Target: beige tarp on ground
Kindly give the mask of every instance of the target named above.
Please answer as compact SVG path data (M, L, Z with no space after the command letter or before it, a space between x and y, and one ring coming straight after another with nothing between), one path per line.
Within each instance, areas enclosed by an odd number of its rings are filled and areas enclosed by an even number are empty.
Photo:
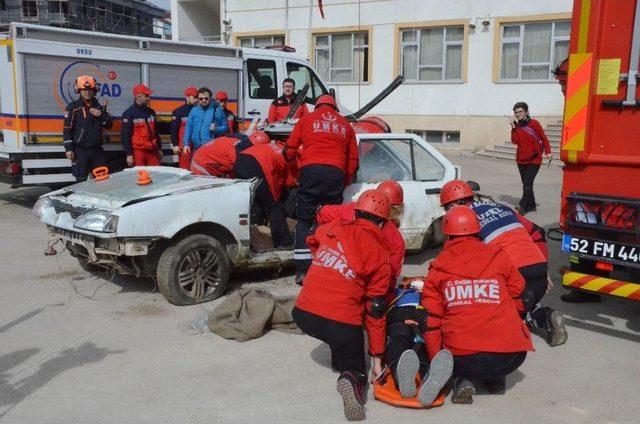
M291 333L302 334L293 321L291 314L292 309L295 303L296 296L290 296L282 297L274 296L266 290L243 288L231 294L212 310L209 314L207 324L211 331L227 339L234 339L241 342L260 337L271 329Z

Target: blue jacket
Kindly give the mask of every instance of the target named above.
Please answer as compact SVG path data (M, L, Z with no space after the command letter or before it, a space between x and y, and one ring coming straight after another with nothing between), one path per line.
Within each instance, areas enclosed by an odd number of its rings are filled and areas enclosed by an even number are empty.
M228 132L228 123L224 112L217 102L213 101L205 110L199 105L192 108L189 114L185 130L183 142L183 146L189 146L194 150L205 144L214 138ZM214 133L210 130L210 126L213 121L216 125L216 129Z
M518 219L515 212L510 208L502 204L487 199L474 201L470 206L476 213L480 222L481 230L479 236L485 243L489 243L494 239L505 232L518 228L525 228Z

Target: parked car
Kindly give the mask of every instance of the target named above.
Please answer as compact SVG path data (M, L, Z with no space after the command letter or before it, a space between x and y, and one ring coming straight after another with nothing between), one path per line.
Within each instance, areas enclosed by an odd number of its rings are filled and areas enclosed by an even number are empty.
M129 169L113 174L106 180L91 180L66 187L42 196L32 210L47 227L54 239L63 239L68 250L85 269L101 267L136 276L154 276L161 292L168 301L179 306L209 301L223 294L232 272L254 268L278 268L292 263L292 250L274 250L263 239L269 232L251 222L251 199L257 180L220 179L193 175L188 171L170 167L144 167L154 181L149 185L138 185L136 172L142 168ZM446 182L458 177L459 170L434 148L418 136L411 134L359 134L360 166L355 182L345 189L345 202L355 199L359 193L386 179L398 180L405 192L405 208L400 227L409 251L419 251L428 245L442 242L440 223L444 212L440 207L437 195L425 195L425 190L441 188Z

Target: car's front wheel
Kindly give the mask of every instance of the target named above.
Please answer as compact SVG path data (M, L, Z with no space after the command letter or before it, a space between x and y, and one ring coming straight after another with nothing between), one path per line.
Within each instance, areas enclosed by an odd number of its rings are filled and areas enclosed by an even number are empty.
M166 249L162 254L159 261L157 271L158 286L162 294L170 303L181 306L188 305L210 301L222 295L229 279L230 265L224 246L217 240L209 235L201 234L192 234L178 241Z

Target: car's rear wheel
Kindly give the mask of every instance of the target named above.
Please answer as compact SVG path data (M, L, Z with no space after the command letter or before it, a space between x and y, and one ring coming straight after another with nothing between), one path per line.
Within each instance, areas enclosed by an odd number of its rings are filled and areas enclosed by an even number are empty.
M192 234L178 241L166 249L162 254L159 261L157 270L158 286L164 297L171 303L177 305L190 305L210 301L222 295L229 280L230 268L229 261L223 245L213 237L203 234Z

